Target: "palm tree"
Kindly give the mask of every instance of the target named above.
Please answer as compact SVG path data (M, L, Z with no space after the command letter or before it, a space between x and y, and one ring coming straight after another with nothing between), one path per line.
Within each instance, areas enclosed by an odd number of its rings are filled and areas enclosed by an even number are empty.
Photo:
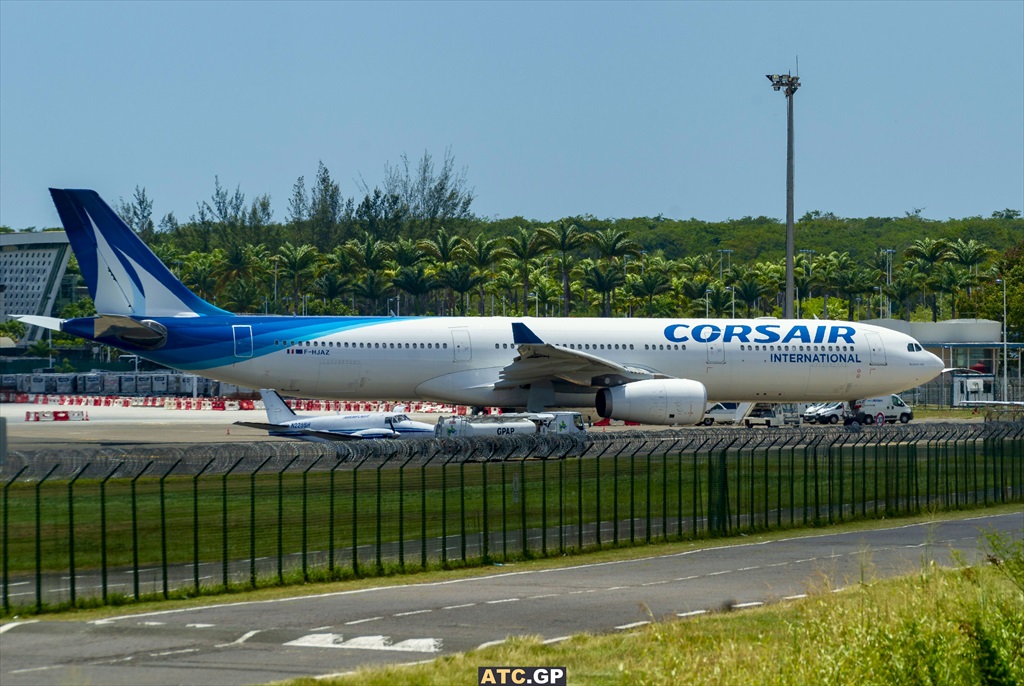
M540 232L518 227L517 231L512 235L506 238L506 247L515 265L515 270L519 275L523 288L523 315L527 315L527 295L530 291L530 271L535 260L550 249L543 236Z
M654 298L671 290L671 280L665 270L648 268L639 275L631 275L629 279L629 289L634 297L645 300L644 315L650 317L655 315Z
M919 271L929 277L922 282L922 292L925 299L931 306L933 317L933 322L937 321L938 314L937 297L934 288L938 283L932 278L936 270L937 265L949 259L951 250L949 242L944 239L933 239L925 237L916 241L904 251L904 257L908 260L913 260L917 262Z
M397 289L406 293L413 298L413 313L419 315L423 313L423 296L428 294L437 287L437 282L433 274L428 274L422 264L417 264L413 266L402 267L398 270L392 280L392 285Z
M321 254L314 246L307 244L296 246L287 241L279 250L275 258L279 266L281 278L291 284L292 295L291 304L292 313L296 314L298 310L299 293L305 291L307 283L314 278L321 259Z
M890 284L882 288L882 292L891 300L897 302L901 314L904 320L909 321L911 312L910 300L919 289L921 281L927 277L920 273L915 263L909 263L895 273Z
M449 233L442 225L435 233L434 237L421 240L418 244L421 251L433 260L439 281L444 285L445 279L444 274L448 269L450 264L460 256L462 239L456 235ZM450 308L450 288L445 284L443 298L443 309L442 314Z
M957 295L962 291L969 288L974 282L974 278L967 272L951 262L944 262L939 265L934 276L937 290L943 293L949 293L951 297L951 318L955 319L957 315Z
M181 281L199 297L209 301L216 301L218 280L217 275L218 266L223 260L223 252L219 249L215 249L211 252L193 252L186 256L182 270Z
M459 262L439 272L438 281L447 288L461 296L458 300L459 309L462 316L466 315L466 308L469 292L486 283L486 278L482 275L476 273L473 266L464 262Z
M733 280L732 287L736 296L745 306L745 313L747 317L751 317L751 309L758 306L766 291L765 287L762 283L758 275L754 270L747 269L737 271L736 278Z
M857 296L871 292L874 284L880 282L883 273L879 269L853 268L840 272L836 285L837 291L847 299L847 319L852 321L854 317L854 312Z
M261 244L257 245L247 244L234 244L225 252L224 259L218 267L219 278L218 285L218 291L236 281L254 281L264 276L268 255L266 248Z
M596 264L587 269L584 278L585 285L602 296L602 317L611 317L611 305L613 291L625 283L625 276L620 266L614 263L605 265Z
M495 263L509 256L508 252L502 247L500 239L488 239L479 233L471 242L463 237L460 252L464 260L476 270L477 274L483 277L478 288L478 311L480 316L484 316L485 298L485 285L487 281L493 274L493 268Z
M544 237L547 243L559 256L557 264L561 272L563 297L563 316L568 317L572 308L571 301L570 273L573 265L574 255L580 249L585 246L587 240L585 234L581 232L575 223L569 223L561 219L554 228L543 228L539 231Z
M851 270L855 266L848 252L839 253L834 251L816 260L816 268L811 279L811 283L820 287L823 295L823 318L828 318L828 299L830 295L838 291L838 285L844 272Z
M372 271L368 271L359 282L354 285L352 290L356 296L364 300L366 304L366 311L370 314L378 314L378 309L380 300L391 286L391 282L379 272Z
M696 313L698 303L703 304L705 299L706 293L711 287L713 281L709 274L705 273L700 273L688 278L683 278L677 279L674 283L675 290L689 303L690 309Z
M508 294L514 310L517 303L517 290L519 283L512 260L506 260L501 263L501 267L489 285L494 293L501 294L503 301ZM505 312L503 307L503 317Z
M640 255L642 249L639 243L632 239L627 232L612 228L610 228L587 234L588 245L597 251L599 258L609 263L616 263L620 258L628 255L636 257Z

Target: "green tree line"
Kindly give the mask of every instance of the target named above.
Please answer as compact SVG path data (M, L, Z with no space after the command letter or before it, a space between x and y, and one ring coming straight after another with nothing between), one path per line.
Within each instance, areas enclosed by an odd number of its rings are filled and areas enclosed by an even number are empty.
M308 189L304 176L294 184L284 221L275 220L269 195L246 199L240 188L230 191L215 178L214 191L185 222L170 213L157 222L144 187L115 207L124 220L195 293L221 307L240 313L597 316L779 316L784 286L785 224L771 217L746 217L719 222L668 219L663 217L601 220L587 215L542 222L523 218L486 219L472 214L473 192L448 150L438 166L428 152L414 165L404 155L399 165L386 167L382 185L371 188L360 180L357 196L345 197L323 162ZM856 319L884 316L928 320L963 317L1002 318L1002 279L1006 281L1011 338L1019 340L1024 320L1024 222L1019 211L1009 209L982 216L931 222L916 209L902 217L853 219L816 211L806 213L797 224L796 288L800 316Z

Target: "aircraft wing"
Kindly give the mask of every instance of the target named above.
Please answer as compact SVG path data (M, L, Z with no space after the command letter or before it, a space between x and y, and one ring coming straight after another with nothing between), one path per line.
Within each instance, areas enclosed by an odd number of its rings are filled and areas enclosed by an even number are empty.
M346 433L317 430L305 429L299 432L308 436L334 441L342 441L361 440L383 438L399 438L399 433L385 429L368 429Z
M589 353L545 343L524 324L512 323L514 340L520 355L500 372L500 379L495 385L496 389L512 388L528 384L559 380L582 386L611 386L643 379L670 378L664 375L639 368L626 366Z
M233 423L236 425L263 430L270 432L283 432L292 430L286 425L256 422L236 421Z

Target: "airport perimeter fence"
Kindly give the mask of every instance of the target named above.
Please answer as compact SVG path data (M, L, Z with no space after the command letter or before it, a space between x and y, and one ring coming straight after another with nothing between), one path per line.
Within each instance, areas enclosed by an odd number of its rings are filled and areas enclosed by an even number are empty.
M1024 422L990 422L983 424L928 424L861 428L711 429L468 440L380 441L339 444L287 443L200 445L171 451L86 450L53 455L14 452L0 472L3 610L119 603L141 598L214 592L219 590L496 562L613 546L726 535L954 508L1024 501Z

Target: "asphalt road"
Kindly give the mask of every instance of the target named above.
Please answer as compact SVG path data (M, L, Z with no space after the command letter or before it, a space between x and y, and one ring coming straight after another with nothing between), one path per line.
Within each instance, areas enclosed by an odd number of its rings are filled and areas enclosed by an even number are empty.
M972 560L979 555L980 532L990 528L1022 535L1024 515L1016 513L854 532L798 536L770 542L710 547L690 552L548 570L519 570L509 565L485 577L342 592L127 615L90 622L64 621L12 622L0 627L0 681L6 686L62 683L145 684L246 684L349 671L363 665L413 662L472 649L516 635L538 635L551 642L578 632L625 631L655 619L688 616L729 606L739 608L791 599L828 580L835 590L857 582L865 572L877 578L912 571L929 559L949 565L953 548Z

